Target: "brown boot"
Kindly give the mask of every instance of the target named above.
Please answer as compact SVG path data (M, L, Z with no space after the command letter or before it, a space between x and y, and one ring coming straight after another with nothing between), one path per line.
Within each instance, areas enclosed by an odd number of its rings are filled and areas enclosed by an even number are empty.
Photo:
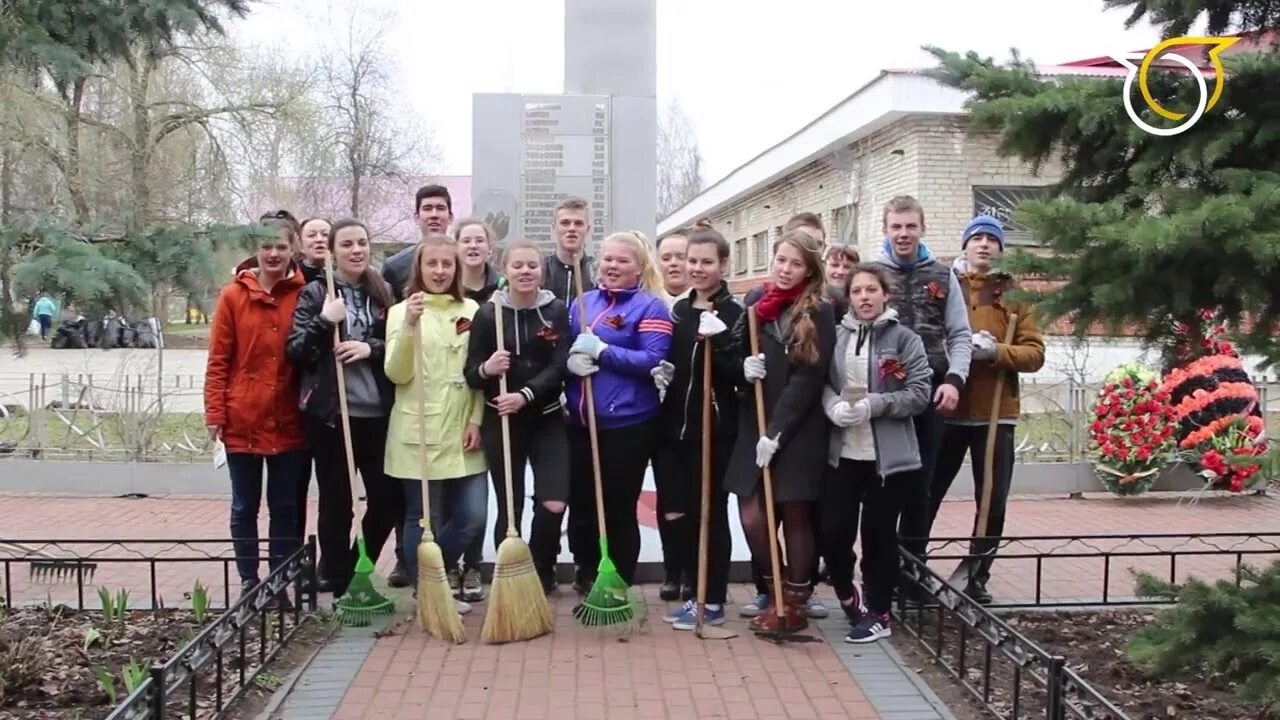
M749 621L748 626L749 630L756 633L763 632L775 633L781 631L781 621L777 613L777 608L776 603L771 603L767 608L761 611L759 615Z
M807 628L809 624L806 608L807 602L814 590L810 584L799 585L787 582L784 586L785 607L783 621L787 632L798 632Z

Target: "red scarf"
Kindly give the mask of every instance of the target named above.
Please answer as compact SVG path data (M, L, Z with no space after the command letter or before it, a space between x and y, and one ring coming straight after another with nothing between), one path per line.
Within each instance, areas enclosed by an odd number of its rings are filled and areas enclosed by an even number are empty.
M755 305L757 317L764 322L772 322L777 320L785 308L797 300L806 291L807 283L798 283L790 289L780 289L773 282L768 282L764 285L765 291L762 297Z

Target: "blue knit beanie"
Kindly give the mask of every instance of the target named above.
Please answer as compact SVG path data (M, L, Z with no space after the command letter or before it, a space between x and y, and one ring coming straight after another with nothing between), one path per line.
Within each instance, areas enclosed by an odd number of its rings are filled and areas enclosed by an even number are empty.
M970 239L979 234L986 234L995 238L1003 252L1005 242L1003 226L998 219L989 215L979 215L972 219L963 232L961 250L965 248Z

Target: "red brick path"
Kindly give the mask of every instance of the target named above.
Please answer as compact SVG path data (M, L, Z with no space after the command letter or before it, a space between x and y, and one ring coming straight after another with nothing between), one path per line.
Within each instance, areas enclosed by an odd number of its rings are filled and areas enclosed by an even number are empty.
M744 636L725 642L699 641L689 633L676 633L660 622L665 607L651 587L649 628L625 642L580 630L569 614L572 600L566 587L556 601L557 627L555 634L529 642L497 647L477 643L485 606L482 602L466 620L471 642L450 648L409 625L378 641L340 708L338 718L604 718L687 716L743 718L874 718L878 715L827 644L775 646L750 638L739 620L731 621ZM1102 496L1083 499L1021 499L1010 502L1006 535L1210 532L1262 532L1280 529L1278 500L1258 497L1205 498L1194 506L1167 495L1123 500ZM0 533L7 537L226 537L227 500L214 498L111 499L0 495ZM1095 596L1100 592L1098 559L1053 559L1042 566L1045 595L1062 598ZM221 563L158 565L157 579L167 603L173 605L198 577L219 597L223 590ZM1036 576L1031 560L1004 559L996 563L991 590L1001 597L1030 597ZM24 566L14 564L11 578L16 602L40 602L51 592L55 600L74 601L74 587L29 583ZM946 502L934 535L964 535L971 523L972 501ZM145 587L147 569L103 565L93 585ZM1111 593L1131 596L1130 565L1166 570L1168 564L1117 558L1112 566ZM1221 578L1232 563L1188 558L1178 563L1180 579L1189 572ZM742 604L751 592L746 585L731 588L731 603ZM1033 545L1044 550L1063 543L1044 542ZM1259 556L1254 561L1264 565L1275 556ZM147 602L135 591L133 605ZM940 572L950 563L937 562Z

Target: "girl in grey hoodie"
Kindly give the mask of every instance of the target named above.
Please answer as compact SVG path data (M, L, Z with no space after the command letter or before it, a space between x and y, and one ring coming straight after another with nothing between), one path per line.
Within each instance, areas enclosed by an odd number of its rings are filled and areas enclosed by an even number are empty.
M919 486L910 475L921 471L922 462L912 419L926 408L930 399L930 369L921 338L898 321L897 313L887 306L890 285L884 270L874 265L857 265L851 273L848 288L848 310L840 322L827 386L823 395L823 408L834 426L831 434L820 524L832 585L852 628L845 642L866 643L891 635L889 611L898 573L897 526L904 493ZM863 579L866 607L853 583L853 545L862 515Z

